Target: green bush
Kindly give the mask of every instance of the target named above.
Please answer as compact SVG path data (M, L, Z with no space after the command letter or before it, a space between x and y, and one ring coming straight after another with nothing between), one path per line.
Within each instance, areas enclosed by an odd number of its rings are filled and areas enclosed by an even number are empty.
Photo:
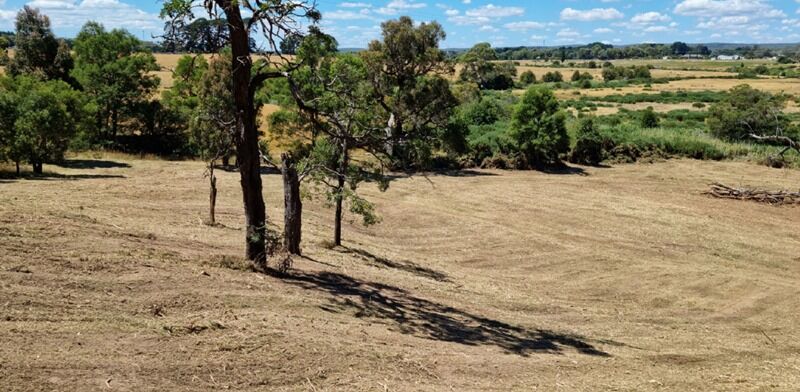
M658 127L660 122L658 114L651 108L646 109L648 110L643 111L641 116L640 123L643 128L654 128Z
M552 91L542 86L538 86L528 89L515 109L512 116L511 137L520 153L524 156L528 164L533 166L553 164L559 162L559 155L569 150L569 137L567 133L565 122L566 118L564 113L560 111L558 101Z
M774 133L776 129L787 127L788 121L782 113L786 98L781 95L776 95L754 89L748 85L740 85L730 90L725 99L709 108L707 123L712 134L720 138L728 140L743 140L748 139L750 134L761 134Z
M596 128L594 122L594 118L584 118L580 123L576 135L576 143L570 155L570 162L589 165L598 165L603 159L603 138Z

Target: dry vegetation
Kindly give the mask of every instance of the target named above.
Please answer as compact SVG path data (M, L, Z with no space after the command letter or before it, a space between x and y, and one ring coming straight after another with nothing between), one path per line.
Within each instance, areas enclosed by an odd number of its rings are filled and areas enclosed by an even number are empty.
M800 383L800 233L796 228L800 210L703 196L712 181L770 189L797 189L800 173L745 164L675 160L657 164L578 169L567 173L481 171L398 179L386 193L365 189L384 217L384 223L369 229L353 224L345 227L347 249L325 249L320 242L329 238L332 212L317 202L306 202L304 259L297 260L291 278L277 279L248 271L241 262L242 216L237 173L222 173L217 228L202 226L206 205L202 163L141 160L110 156L73 160L40 179L0 180L0 390L269 390L273 391L538 390L795 390ZM280 178L266 175L266 196L272 218L280 216Z

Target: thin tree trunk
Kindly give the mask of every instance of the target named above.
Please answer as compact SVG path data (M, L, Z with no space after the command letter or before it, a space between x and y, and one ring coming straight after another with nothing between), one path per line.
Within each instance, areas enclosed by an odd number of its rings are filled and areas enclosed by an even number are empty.
M209 165L210 192L209 197L209 213L208 224L212 226L216 225L215 216L215 210L217 195L217 189L216 182L217 184L217 179L214 172L214 161L211 161Z
M267 261L266 248L266 216L260 169L260 156L258 148L258 130L256 126L256 113L253 101L253 92L251 88L251 74L252 62L249 44L250 40L249 33L242 18L238 3L230 0L215 0L226 15L230 38L232 57L232 89L237 116L237 134L235 138L237 162L239 166L244 208L246 229L246 257L258 267L265 270Z
M39 162L32 162L32 167L34 175L35 174L42 174L43 172L43 163Z
M295 161L289 152L281 155L282 161L281 171L283 180L285 208L284 213L284 246L289 253L299 255L301 254L300 246L302 233L302 204L300 192L300 184Z
M225 168L229 167L230 163L230 158L231 158L229 154L227 154L222 157L222 164Z
M15 161L16 169L16 176L19 177L21 173L20 166L20 161L18 160Z
M334 246L341 246L342 216L342 208L346 177L346 172L348 167L349 161L348 149L346 139L342 143L342 154L338 176L338 182L336 192L336 203L334 229Z

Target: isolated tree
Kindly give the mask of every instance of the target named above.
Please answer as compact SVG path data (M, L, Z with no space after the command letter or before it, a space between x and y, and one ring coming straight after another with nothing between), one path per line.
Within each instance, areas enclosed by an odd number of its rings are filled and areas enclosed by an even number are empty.
M528 89L515 109L512 116L511 137L515 142L518 149L526 158L528 165L533 166L554 164L560 161L559 154L569 151L569 137L566 130L564 113L560 111L558 101L552 91L543 86L536 86Z
M276 72L275 68L284 71L295 64L289 59L280 59L264 62L263 66L253 67L252 35L260 34L269 47L268 52L279 53L279 41L290 35L303 33L302 26L316 23L321 16L314 3L303 0L243 0L239 1L225 0L202 1L190 0L169 0L164 3L161 15L173 22L194 19L194 9L201 8L212 19L225 19L228 27L228 45L231 49L232 88L236 112L236 131L234 137L242 186L246 228L246 257L262 268L266 266L266 215L263 197L260 167L259 135L254 95L263 82L270 78L285 76L285 72ZM243 14L249 15L246 20Z
M371 41L367 51L361 53L372 86L374 101L389 115L386 125L387 147L389 154L403 166L411 164L420 153L416 150L426 148L435 131L446 126L450 115L457 102L449 88L449 82L443 77L453 73L452 65L445 60L445 54L439 48L439 44L446 37L442 27L436 22L415 24L410 17L402 17L396 20L389 20L382 24L382 40Z
M145 51L140 41L127 31L118 29L107 31L100 23L88 22L83 26L74 43L75 57L75 68L72 73L82 87L84 92L96 105L96 116L97 138L103 141L113 141L118 134L120 123L136 115L133 109L148 101L159 83L159 79L151 73L159 69L154 57L151 53Z
M14 78L3 78L0 88L0 122L5 129L4 134L10 142L5 153L18 164L23 159L30 163L35 174L42 174L44 163L61 160L71 138L74 134L81 120L83 105L79 94L63 81L41 81L32 77L21 76Z
M570 154L570 162L589 165L598 165L603 159L603 138L595 126L594 118L588 117L583 119L579 122L576 134L576 142Z
M652 107L649 107L643 111L640 119L639 120L639 124L644 128L657 128L660 121L658 117L658 113L655 112Z
M527 86L536 83L536 78L535 74L531 71L525 71L520 75L520 79L519 80L522 85Z

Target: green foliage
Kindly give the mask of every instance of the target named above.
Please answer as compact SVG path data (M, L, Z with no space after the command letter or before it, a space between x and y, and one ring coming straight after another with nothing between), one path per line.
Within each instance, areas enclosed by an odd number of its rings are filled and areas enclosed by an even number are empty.
M34 171L40 171L43 163L61 160L71 138L76 132L81 123L84 107L80 94L63 81L41 81L35 78L21 76L16 78L4 77L0 83L0 121L3 129L2 137L8 143L1 147L0 155L17 162L26 161L34 165Z
M531 71L527 71L523 72L520 76L519 81L523 86L527 86L536 83L536 79L535 74Z
M640 123L643 128L655 128L659 126L660 121L657 113L653 109L652 107L648 107L647 109L643 111L641 116Z
M552 72L548 72L542 77L542 81L546 83L553 83L562 82L563 80L563 76L561 72L555 71L554 72L550 71Z
M136 109L149 100L160 80L151 73L159 69L153 55L144 51L140 41L128 32L117 29L108 32L98 23L88 22L81 30L75 41L75 67L71 74L81 85L84 92L96 105L96 119L95 140L99 142L111 142L117 136L119 125L138 116Z
M569 138L566 130L564 113L559 110L559 103L552 91L543 87L532 87L526 91L516 108L512 116L511 137L515 142L518 149L531 165L551 164L559 162L559 155L568 151L569 147Z
M598 165L603 159L603 138L595 126L593 117L585 118L580 121L576 135L576 142L570 154L570 162L589 165Z
M750 134L773 134L780 129L785 129L788 124L786 119L782 112L786 98L782 95L775 95L754 89L748 85L740 85L731 89L726 98L710 107L707 123L712 134L720 138L728 140L747 140Z
M650 69L646 66L641 66L619 67L611 66L609 67L604 67L602 74L604 81L625 80L648 80L652 79Z
M459 57L459 61L464 67L459 76L460 80L476 83L481 90L505 90L513 87L513 81L517 71L513 63L505 62L500 63L494 62L496 58L495 52L488 43L479 43Z

